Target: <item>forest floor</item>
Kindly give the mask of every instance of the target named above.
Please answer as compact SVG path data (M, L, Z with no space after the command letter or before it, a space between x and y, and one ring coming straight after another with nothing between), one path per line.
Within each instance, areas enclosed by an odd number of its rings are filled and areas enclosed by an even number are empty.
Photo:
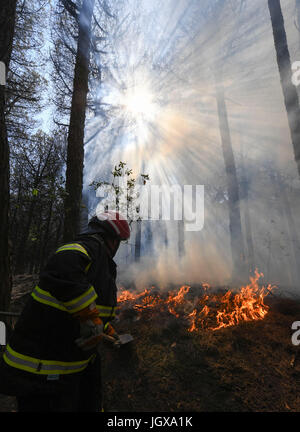
M134 337L134 341L118 349L103 343L104 409L110 412L285 412L300 412L300 346L294 346L291 341L292 323L300 320L300 302L269 296L266 301L270 309L264 320L248 322L215 331L200 329L196 332L190 333L180 320L172 316L158 319L152 311L146 310L137 316L129 310L122 314L116 328L119 333L131 333ZM11 310L20 311L28 294L32 287L32 277L24 275L15 277ZM14 398L0 395L0 412L17 410Z

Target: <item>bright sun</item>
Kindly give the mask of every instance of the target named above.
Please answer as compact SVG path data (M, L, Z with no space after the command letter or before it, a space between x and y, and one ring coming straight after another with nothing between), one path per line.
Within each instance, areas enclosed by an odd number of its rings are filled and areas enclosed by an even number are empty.
M124 95L123 100L123 104L126 110L130 115L136 119L142 118L145 120L151 120L154 116L158 109L156 104L155 104L153 96L147 87L143 86L135 86L135 87L128 89Z

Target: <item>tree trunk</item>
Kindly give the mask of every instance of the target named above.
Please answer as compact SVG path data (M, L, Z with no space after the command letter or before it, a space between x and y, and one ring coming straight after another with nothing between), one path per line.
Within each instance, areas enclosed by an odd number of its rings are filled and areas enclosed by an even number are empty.
M281 277L288 283L293 286L294 278L294 269L293 260L287 256L285 248L281 247L280 241L279 244L281 255L277 254L278 246L278 239L280 238L278 234L278 226L274 225L273 226L269 242L270 252L268 262L268 281L275 274L278 272ZM275 196L278 204L275 208L278 213L281 223L280 232L285 234L289 245L291 244L290 234L287 217L285 209L282 184L280 184L279 179L280 178L275 169L270 170L270 179L275 191ZM274 210L270 205L268 208L270 214L273 214Z
M244 159L244 155L243 151L244 151L242 143L241 144L241 168L242 172L241 185L241 189L242 197L244 204L243 209L244 207L244 218L246 239L247 251L247 259L248 269L249 273L253 273L255 269L254 248L253 242L251 220L250 216L249 201L249 181L247 173L247 167L245 167Z
M239 191L236 169L230 134L227 112L225 101L223 86L218 82L216 76L216 94L218 111L220 132L227 182L229 213L229 223L231 246L233 267L232 272L232 276L233 282L242 282L245 277L244 248L243 241L240 212Z
M288 120L291 138L294 150L294 155L298 170L299 175L300 177L300 115L298 94L296 88L292 82L292 74L291 63L284 23L280 2L280 0L268 0L268 4L271 18L274 40L281 83Z
M145 239L145 245L146 253L149 255L153 255L153 237L152 228L152 224L150 220L146 221L144 221Z
M184 240L185 242L184 222L183 220L179 220L177 223L178 231L178 253L179 257L180 257L184 256L185 252L185 245Z
M15 273L20 274L24 273L26 265L24 258L27 251L27 244L34 213L34 209L35 211L37 197L33 195L30 205L28 213L27 221L24 227L23 227L19 242L16 257Z
M49 236L50 226L51 221L52 217L53 207L54 201L55 200L51 199L49 208L48 213L48 217L47 217L45 233L42 243L40 251L39 268L40 269L42 269L44 264L45 258L45 254L47 246Z
M0 310L8 310L10 303L11 289L12 285L11 280L10 252L9 231L9 165L9 149L5 117L5 85L0 85L0 174L0 227L1 231L0 236ZM6 72L8 72L11 55L15 26L16 4L16 0L4 1L2 0L0 8L0 61L5 64Z
M299 240L298 233L293 215L287 193L286 187L282 179L280 174L278 172L277 177L278 190L282 201L282 205L286 218L289 235L289 243L291 247L292 256L291 263L291 271L293 282L294 288L299 286L300 276L300 245Z
M80 212L80 225L79 230L80 232L84 232L87 230L88 226L88 208L89 204L88 199L88 194L83 194L82 199L81 207Z
M136 223L136 228L135 245L135 261L138 262L140 261L141 253L141 225L142 221L138 220Z
M57 227L55 239L55 247L59 247L57 246L61 243L62 231L63 222L61 217L60 216L58 222Z
M296 19L296 23L299 34L299 46L300 44L300 0L296 0L295 2L296 6L296 15L297 15Z
M89 63L90 63L91 27L92 16L95 0L84 0L82 6L79 19L79 29L77 50L74 75L73 91L70 120L68 137L67 158L66 183L66 187L64 231L64 242L70 241L75 237L79 230L80 224L80 215L82 196L83 170L84 154L84 133L86 109L86 105L88 89Z
M185 253L185 231L184 214L183 201L182 199L181 207L181 211L182 219L177 221L177 225L178 243L178 254L179 258L183 257Z

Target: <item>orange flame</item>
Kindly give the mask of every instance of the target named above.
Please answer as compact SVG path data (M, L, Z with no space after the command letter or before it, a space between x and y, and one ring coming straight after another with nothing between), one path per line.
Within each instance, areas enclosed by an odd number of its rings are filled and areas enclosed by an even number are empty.
M166 301L168 308L169 312L174 315L179 319L180 315L176 310L176 306L182 305L184 301L184 296L189 292L190 288L189 286L182 286L177 294L175 293L171 293Z
M150 309L154 312L161 313L166 311L180 319L186 320L189 324L188 332L197 332L200 328L214 331L224 328L237 325L243 322L263 319L268 312L269 308L264 302L264 298L271 292L274 287L270 285L260 287L258 281L264 275L256 270L254 277L250 277L250 283L246 286L241 288L237 294L229 290L224 294L217 294L209 293L209 284L201 284L205 294L200 297L196 297L192 300L185 297L190 291L190 287L185 285L181 287L178 291L170 292L166 295L156 293L152 294L150 289L145 289L142 293L134 294L129 291L123 290L118 298L119 303L132 302L135 310L141 313L144 309Z

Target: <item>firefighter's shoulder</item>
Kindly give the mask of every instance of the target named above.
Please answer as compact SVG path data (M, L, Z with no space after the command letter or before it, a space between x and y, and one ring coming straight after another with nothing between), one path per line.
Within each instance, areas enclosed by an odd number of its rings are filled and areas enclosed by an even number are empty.
M101 256L102 256L103 252L103 242L100 243L99 241L91 236L80 236L80 238L76 239L72 242L64 244L57 248L54 254L54 257L59 258L66 258L68 262L75 255L80 256L86 258L86 261L93 262L98 261ZM62 260L65 261L65 259Z
M74 242L66 243L61 246L55 251L55 255L61 253L67 252L70 253L70 252L74 253L78 254L77 253L85 255L87 258L91 259L91 257L88 249L85 247L80 243L76 241Z

